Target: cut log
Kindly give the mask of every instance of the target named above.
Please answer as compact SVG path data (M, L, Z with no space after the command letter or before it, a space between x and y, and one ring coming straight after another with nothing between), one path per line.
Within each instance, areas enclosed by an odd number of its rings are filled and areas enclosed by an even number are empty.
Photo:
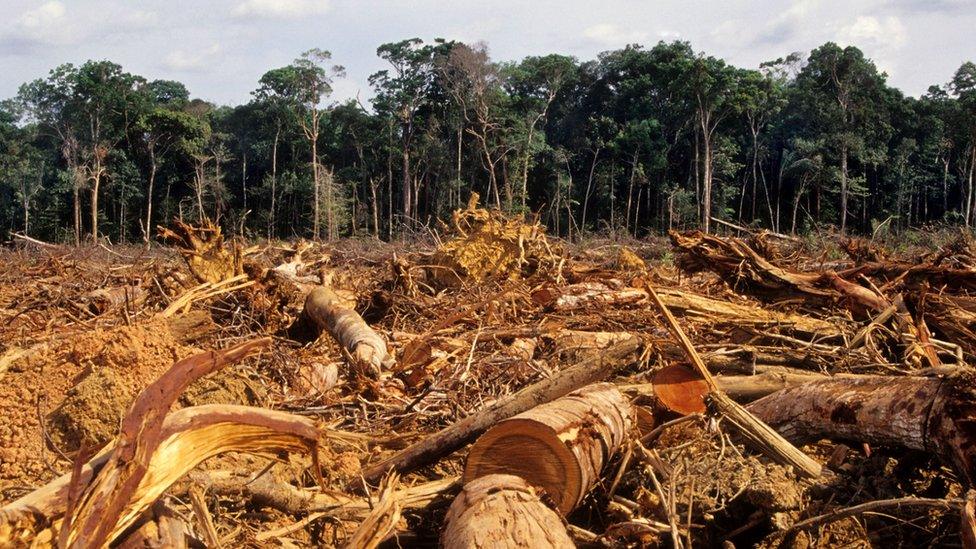
M900 447L931 452L939 456L945 464L952 466L963 483L970 486L976 477L976 434L973 428L976 417L976 374L967 371L943 378L920 377L860 376L856 378L832 378L782 390L750 404L748 409L789 439L798 443L824 438L847 440L881 446Z
M469 443L494 424L528 410L538 405L551 401L592 383L604 380L617 371L641 361L643 345L639 339L633 338L615 345L596 356L587 357L571 367L561 371L555 377L537 382L513 394L503 397L460 421L410 446L391 457L365 470L363 477L369 482L375 482L390 470L396 470L402 474L447 455Z
M599 383L581 389L552 402L537 407L499 423L486 432L471 448L464 471L463 482L468 483L480 477L497 473L518 475L531 485L542 488L561 513L568 514L595 484L603 467L622 444L631 426L631 412L629 402L611 383Z
M552 310L561 311L572 311L587 308L592 308L610 306L621 306L644 302L648 297L645 291L635 288L625 288L613 289L600 282L585 282L561 288L550 287L537 290L531 296L534 303Z
M511 475L495 474L479 478L467 484L451 505L446 516L440 542L445 549L479 549L512 548L541 549L575 547L560 516L542 502L536 490L519 477Z
M669 410L684 415L699 413L704 413L706 409L704 398L710 391L708 383L699 375L680 365L670 365L658 371L653 378L653 393L661 404Z
M388 353L386 343L363 319L356 311L346 305L345 301L329 288L324 286L319 286L310 292L305 302L305 311L308 316L321 330L326 331L351 355L355 364L361 371L374 377L378 377L384 366L390 366L392 361Z

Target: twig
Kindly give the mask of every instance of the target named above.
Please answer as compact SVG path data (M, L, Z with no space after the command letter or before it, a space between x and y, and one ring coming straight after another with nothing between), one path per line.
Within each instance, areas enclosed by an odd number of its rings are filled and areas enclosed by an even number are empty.
M810 518L797 523L783 531L772 534L774 539L782 538L796 531L811 528L859 514L881 509L907 507L939 508L948 509L962 506L965 500L953 499L938 499L910 497L900 498L873 501L837 510Z

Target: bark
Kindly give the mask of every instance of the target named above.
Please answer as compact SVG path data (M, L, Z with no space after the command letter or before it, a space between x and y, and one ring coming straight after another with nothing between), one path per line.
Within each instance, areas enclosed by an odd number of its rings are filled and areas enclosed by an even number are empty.
M271 198L269 212L268 235L269 239L273 238L275 234L276 193L277 173L277 158L278 148L281 130L281 124L278 120L276 127L276 131L273 143L272 154L272 169L271 192Z
M486 549L500 547L539 549L575 547L562 520L557 513L543 504L536 489L517 476L495 474L482 477L466 485L448 510L439 544L446 549Z
M582 387L605 379L614 373L639 361L642 353L642 343L634 337L615 345L596 356L589 356L572 366L561 371L558 376L540 381L526 387L515 393L505 396L454 424L405 449L391 457L366 469L362 475L367 482L375 482L389 471L395 470L402 474L434 461L453 452L469 443L496 423L526 411L538 405L554 400Z
M598 383L573 392L559 399L500 422L480 437L470 450L464 472L464 482L468 483L480 477L499 473L519 476L533 486L541 487L561 514L567 514L575 508L598 480L604 466L623 443L630 429L631 410L628 402L612 383Z
M916 377L865 376L857 378L838 378L810 383L778 392L750 404L747 408L793 441L799 442L822 438L843 439L883 446L899 447L931 452L954 469L963 483L970 487L975 477L976 435L971 426L976 415L976 373L963 372L946 378Z
M411 209L413 203L412 194L412 186L410 174L410 153L409 148L412 135L412 123L408 123L404 125L403 136L403 148L401 160L402 176L402 206L404 219L403 222L409 226L413 213Z
M311 291L305 301L305 313L321 330L326 331L350 354L356 367L365 373L378 378L384 366L390 365L392 361L387 350L386 343L363 319L354 309L348 307L345 301L328 287L320 286Z
M602 148L598 147L593 152L593 157L588 175L587 184L585 192L581 217L580 228L581 231L586 230L586 221L588 205L592 190L592 185L599 154Z

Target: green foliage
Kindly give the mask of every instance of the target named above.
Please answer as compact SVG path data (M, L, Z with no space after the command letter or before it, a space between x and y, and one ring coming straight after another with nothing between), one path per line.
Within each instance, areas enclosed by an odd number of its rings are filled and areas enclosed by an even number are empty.
M607 51L585 62L559 54L531 56L513 62L496 62L485 45L413 38L380 45L376 54L387 66L368 77L374 93L370 103L329 103L334 79L345 73L327 51L315 49L261 75L248 104L218 107L192 96L180 81L148 80L106 60L56 66L47 77L23 84L16 98L0 103L0 239L16 230L56 241L98 232L115 240L138 240L171 217L209 217L249 236L314 237L315 203L333 235L371 234L385 238L447 216L477 191L484 203L524 215L538 214L551 231L573 238L588 230L644 235L704 224L702 201L710 200L710 215L785 232L813 230L844 222L848 231L871 233L878 220L888 220L884 230L897 235L929 223L973 224L976 215L976 64L964 62L944 86L934 86L921 98L903 97L859 48L826 43L804 56L796 52L748 71L679 41Z

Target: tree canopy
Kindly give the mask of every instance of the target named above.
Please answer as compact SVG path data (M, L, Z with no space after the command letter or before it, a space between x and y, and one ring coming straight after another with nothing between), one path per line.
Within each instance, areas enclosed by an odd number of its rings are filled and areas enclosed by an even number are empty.
M59 65L45 77L22 85L17 96L0 103L0 238L15 232L65 242L104 237L117 241L150 240L155 225L176 217L193 221L206 218L244 236L335 238L358 235L393 238L432 226L477 191L487 205L519 215L537 215L553 232L573 239L594 230L643 236L681 227L711 228L715 219L792 233L832 224L845 232L869 232L883 221L898 230L934 223L976 224L976 63L967 62L920 98L908 97L888 84L886 75L856 47L826 43L806 55L794 53L750 69L737 67L679 41L607 51L590 61L552 53L503 62L493 59L486 44L412 38L378 46L377 55L387 66L369 77L372 94L368 103L332 99L332 82L345 73L326 50L312 48L285 66L265 71L246 104L220 107L194 97L180 81L145 79L108 60Z

